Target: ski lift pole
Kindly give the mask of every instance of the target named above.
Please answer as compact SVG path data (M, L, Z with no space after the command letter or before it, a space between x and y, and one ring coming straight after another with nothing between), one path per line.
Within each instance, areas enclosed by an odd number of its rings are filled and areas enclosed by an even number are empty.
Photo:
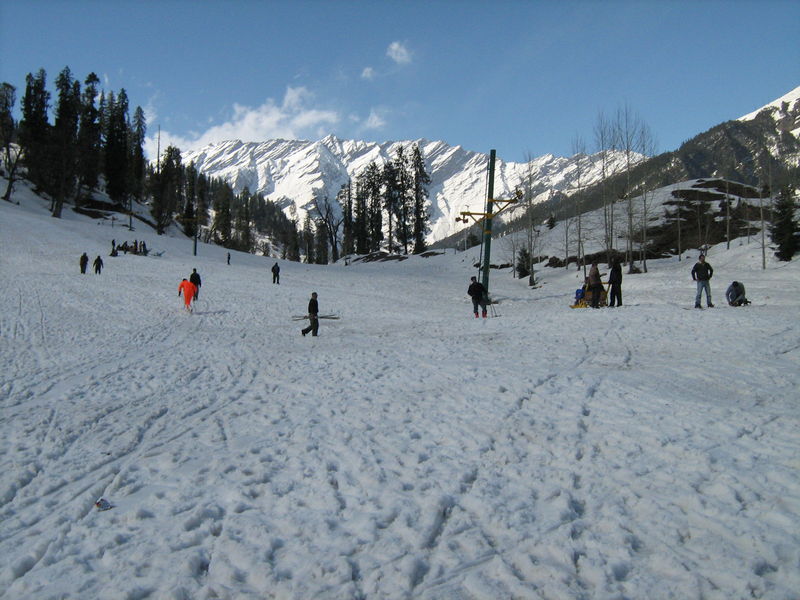
M495 169L496 149L490 150L488 180L488 186L486 206L484 226L484 247L482 271L482 284L488 296L489 290L489 281L490 259L493 205L494 187L494 173Z

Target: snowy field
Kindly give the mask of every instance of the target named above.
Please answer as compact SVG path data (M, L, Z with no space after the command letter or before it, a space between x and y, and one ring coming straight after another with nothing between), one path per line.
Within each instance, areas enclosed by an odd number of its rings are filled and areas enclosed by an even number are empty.
M491 273L498 318L473 319L466 289L478 251L395 262L318 267L281 261L281 285L271 284L272 259L240 254L201 244L196 258L190 241L100 224L69 211L58 221L24 191L21 206L0 203L0 593L3 599L582 599L798 599L800 591L800 261L762 265L759 242L712 248L714 310L693 310L695 288L689 274L697 254L649 263L650 274L624 277L622 309L568 309L579 280L575 270L545 270L543 287L532 290L506 272ZM318 291L321 313L340 313L341 320L322 320L318 339L299 335L310 292ZM184 312L176 287L196 267L204 280L194 314ZM108 256L112 240L144 239L160 256ZM734 279L744 281L753 306L732 309L724 304L724 288ZM79 274L78 258L83 251L106 262L102 275ZM93 505L101 496L114 506L103 512Z

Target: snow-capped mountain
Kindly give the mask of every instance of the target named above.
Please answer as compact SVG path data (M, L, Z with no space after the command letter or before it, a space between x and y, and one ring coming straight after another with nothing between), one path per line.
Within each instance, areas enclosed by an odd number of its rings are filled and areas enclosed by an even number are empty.
M339 139L334 136L328 136L318 141L270 140L260 143L236 141L216 143L196 151L186 153L183 159L186 164L194 162L199 171L209 176L224 179L238 192L246 187L285 207L287 214L301 220L310 209L314 195L326 195L333 201L341 186L358 175L370 162L383 163L394 159L400 146L408 148L418 144L432 181L429 187L429 211L432 227L427 241L433 242L457 232L466 225L455 221L462 211L482 212L486 196L489 155L439 141L417 140L379 143ZM535 201L545 200L553 191L567 191L576 186L579 176L583 186L591 184L600 178L600 161L588 155L577 155L571 158L557 157L550 154L533 159L530 163L506 162L498 158L495 167L495 198L511 197L514 188L531 176ZM616 160L621 161L623 156L617 155Z
M410 150L415 145L419 146L432 181L429 187L430 243L457 233L468 225L455 221L462 211L482 212L486 198L489 155L438 141L423 139L380 143L340 139L331 135L317 141L269 140L262 142L245 142L234 140L211 144L199 150L187 152L183 157L186 164L193 162L201 173L228 181L238 193L246 187L283 206L287 215L302 220L311 207L314 196L327 195L333 202L341 186L358 175L371 162L382 164L395 158L400 145ZM495 198L511 198L514 188L530 180L535 203L545 200L554 192L571 193L578 185L589 186L601 180L601 161L598 155L579 154L568 158L549 154L532 159L529 163L507 162L498 157L495 167ZM794 146L800 130L800 86L787 94L734 122L745 124L769 116L776 124L766 126L774 137L789 132L794 137L777 139L768 144L778 160L797 161ZM696 164L697 157L682 158L672 165L675 172L665 179L675 181L710 176L736 176L749 183L747 173L739 173L735 164L720 170L727 150L715 142L717 127L691 140L694 145L709 145L711 163ZM620 153L610 153L609 173L620 172L625 157ZM739 145L760 147L766 142L760 137L751 144L742 141ZM515 210L509 210L505 217L512 216Z
M768 115L775 121L779 131L790 133L796 137L800 136L800 85L790 92L770 103L738 119L740 121L750 121L754 119L763 112Z

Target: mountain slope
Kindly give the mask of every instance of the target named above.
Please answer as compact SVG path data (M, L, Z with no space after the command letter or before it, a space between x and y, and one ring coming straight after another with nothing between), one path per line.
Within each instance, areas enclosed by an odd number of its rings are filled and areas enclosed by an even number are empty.
M287 214L300 220L311 208L314 195L326 195L333 200L343 184L357 176L371 162L382 164L394 158L400 145L409 149L418 144L432 180L429 190L431 231L428 237L429 242L441 239L462 229L455 219L464 210L482 211L486 196L488 154L470 151L438 141L423 140L377 143L345 140L330 136L318 141L298 141L274 140L258 143L231 141L210 145L198 151L186 153L184 163L194 162L198 170L209 176L222 178L231 184L237 192L246 187L285 207ZM600 172L592 156L582 155L566 158L546 155L533 159L530 164L496 161L495 197L510 197L514 189L530 174L534 181L533 190L539 200L546 198L551 190L567 190L573 186L579 171L585 182L597 181Z

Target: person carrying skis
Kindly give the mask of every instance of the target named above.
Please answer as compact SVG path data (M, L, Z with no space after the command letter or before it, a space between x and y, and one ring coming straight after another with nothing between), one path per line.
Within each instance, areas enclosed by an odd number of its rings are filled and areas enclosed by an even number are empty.
M179 298L183 292L183 294L185 305L185 309L190 312L192 312L191 303L195 296L196 290L196 286L188 280L184 278L179 285L178 293Z
M478 309L479 304L482 311L482 317L487 318L487 311L486 290L484 286L479 282L475 276L471 276L471 283L468 288L467 293L472 298L473 308L475 318L479 318Z
M318 332L319 322L318 317L319 311L317 297L317 292L312 292L308 305L308 318L310 322L309 326L301 330L302 335L304 336L311 332L313 336L317 336Z
M95 274L100 274L103 267L103 262L100 256L98 255L94 261L93 263Z
M705 254L700 254L697 262L692 269L691 273L692 277L697 283L697 289L695 301L695 308L701 308L701 296L704 289L708 308L714 306L711 300L710 280L713 275L713 269L710 264L705 261Z
M195 290L193 299L196 301L199 296L199 290L201 286L201 277L197 272L196 267L190 276L189 281L195 286Z
M279 284L279 278L280 268L277 262L276 262L271 269L272 275L272 283L275 284Z
M79 262L81 273L81 274L85 274L89 259L86 253L84 252L81 256Z

